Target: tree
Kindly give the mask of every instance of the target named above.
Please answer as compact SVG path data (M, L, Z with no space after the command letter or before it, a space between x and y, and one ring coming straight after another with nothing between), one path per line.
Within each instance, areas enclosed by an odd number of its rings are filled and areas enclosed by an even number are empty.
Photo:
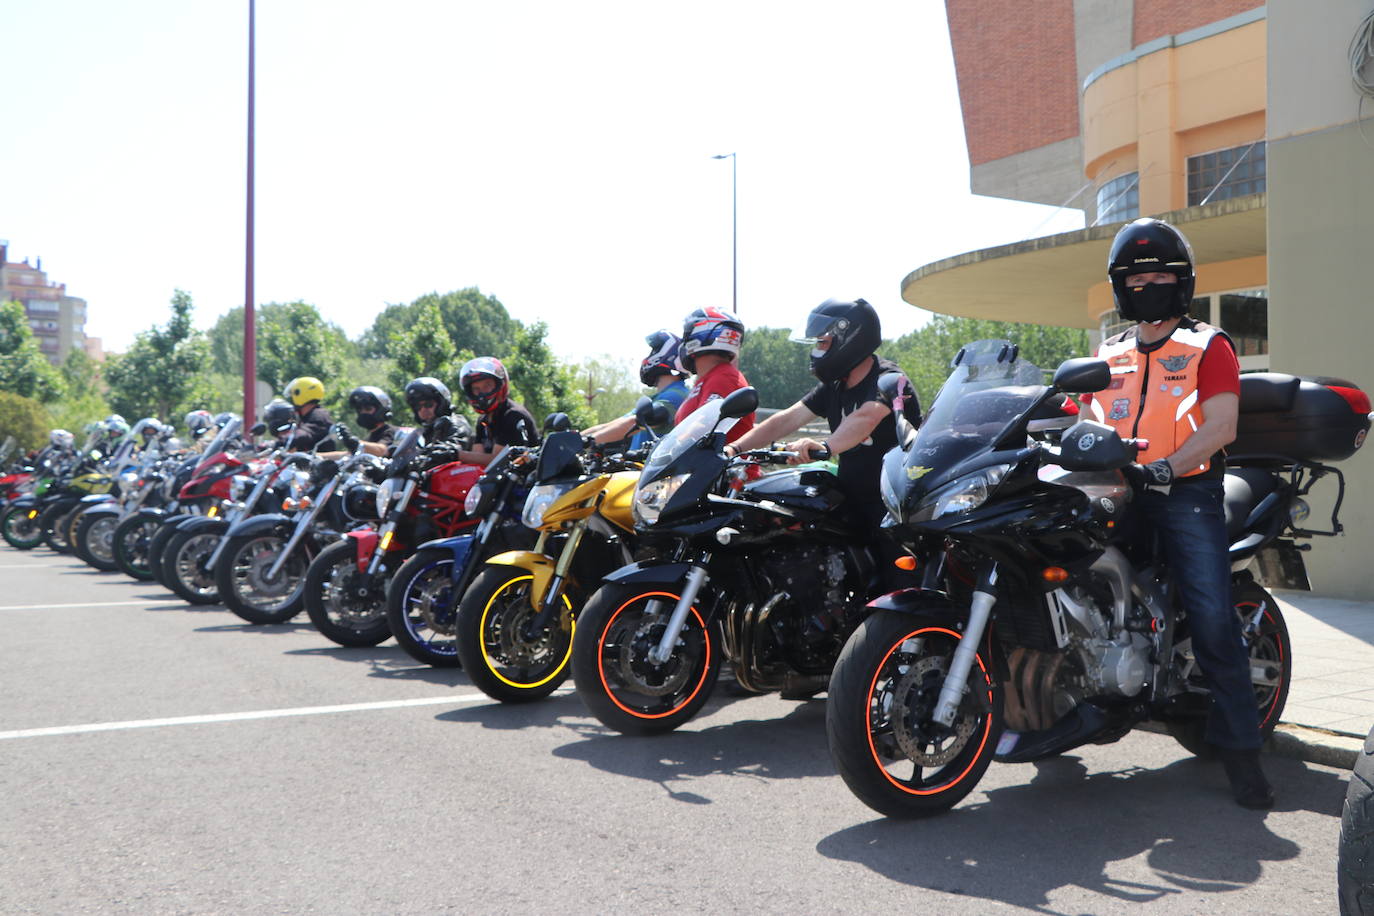
M60 369L68 393L65 397L47 405L52 426L72 430L80 429L90 422L103 418L112 412L104 394L105 386L102 376L102 367L81 349L72 349Z
M651 393L651 389L640 384L635 366L626 360L619 359L609 354L603 354L599 356L586 358L576 367L572 368L578 394L585 402L588 392L594 396L590 407L593 421L599 424L625 415L633 409L640 396Z
M343 367L355 357L356 348L339 327L323 319L316 306L302 301L285 303L266 303L256 309L256 375L275 390L279 390L291 379L301 376L315 376L325 383L327 394L326 403L341 402L339 379ZM243 339L244 309L240 306L232 309L218 319L207 335L213 371L220 375L241 378L243 369Z
M546 341L547 327L542 321L528 327L517 326L513 351L503 362L511 378L512 396L523 403L540 425L549 413L560 411L568 414L575 429L591 425L592 414L580 392L574 369L557 361Z
M42 405L34 400L9 391L0 391L0 443L10 436L14 437L19 448L25 451L37 448L46 443L49 430L49 418Z
M209 396L209 347L203 335L192 327L191 316L193 305L190 294L176 289L171 300L171 317L165 327L154 327L138 334L128 352L109 358L105 372L112 407L126 417L156 416L168 421L196 401L204 402Z
M60 374L41 351L29 325L25 310L19 302L7 302L0 306L0 390L48 403L62 396L64 387Z
M478 356L492 356L504 360L512 352L516 330L520 325L495 297L486 296L475 287L441 294L435 292L420 297L411 303L388 305L359 340L358 346L362 356L376 358L393 356L393 340L414 324L422 310L436 306L443 325L453 342L458 346Z
M392 331L387 346L394 360L391 375L392 385L399 393L411 379L423 376L434 377L448 385L458 399L457 379L461 364L472 357L468 351L456 348L444 324L438 303L430 301L419 305L411 314L411 320L408 325Z
M806 346L791 341L789 329L761 327L748 330L745 334L739 358L739 367L750 383L758 392L761 405L770 408L784 408L793 404L816 385L816 380L809 370L809 351Z

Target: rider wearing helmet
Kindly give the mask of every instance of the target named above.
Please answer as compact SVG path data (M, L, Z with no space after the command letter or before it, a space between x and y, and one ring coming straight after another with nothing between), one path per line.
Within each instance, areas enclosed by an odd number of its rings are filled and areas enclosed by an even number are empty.
M670 330L660 329L644 338L651 350L641 362L638 376L644 385L654 388L653 401L656 406L661 405L670 420L651 431L642 429L635 433L629 444L630 449L640 449L668 431L673 425L673 419L688 393L684 380L688 374L681 361L680 350L681 338ZM635 414L631 413L583 431L584 436L594 439L599 443L617 442L631 433L637 426Z
M396 427L388 422L392 414L392 403L390 397L380 388L373 386L358 386L348 394L347 404L355 413L356 423L366 431L361 441L343 422L335 424L332 431L334 437L345 450L352 451L361 443L366 453L380 456L385 455L387 447L395 440Z
M1195 262L1191 246L1179 230L1164 221L1141 218L1120 229L1109 254L1108 275L1119 314L1136 325L1104 341L1097 354L1112 367L1112 386L1089 403L1095 418L1115 428L1123 436L1150 440L1141 451L1143 490L1133 503L1133 511L1160 535L1190 626L1194 655L1210 686L1211 704L1205 737L1222 759L1237 804L1265 810L1273 805L1273 792L1261 768L1257 702L1248 657L1231 597L1227 532L1223 504L1224 449L1235 437L1239 407L1239 365L1228 335L1187 315L1195 287Z
M461 452L456 460L486 466L499 449L506 446L536 446L540 439L534 419L525 407L509 398L509 376L503 364L494 357L480 357L469 361L461 369L459 383L466 400L480 414L472 448Z
M424 445L410 461L415 470L426 470L437 465L457 460L462 452L470 444L472 429L465 417L452 415L451 391L437 378L425 376L414 379L405 386L404 397L417 423L421 425ZM440 423L440 418L449 418L446 422Z
M838 478L846 497L846 514L862 533L875 533L885 513L879 490L883 455L896 444L896 427L890 404L878 389L881 376L902 373L897 365L875 354L882 340L880 322L875 309L863 299L845 300L831 298L812 309L804 332L793 339L811 346L810 368L819 383L796 403L764 420L758 427L726 448L727 455L762 446L791 434L818 417L825 417L831 433L823 442L807 437L790 442L787 449L798 454L789 463L798 464L826 455L839 456Z
M208 430L214 426L214 419L208 411L203 409L197 409L187 413L184 418L184 422L192 441L198 440Z
M330 443L332 420L327 410L319 405L325 394L323 383L315 377L298 377L287 383L282 396L293 405L297 418L296 427L284 444L293 450L307 451L323 443Z
M295 409L287 402L279 398L275 398L263 407L262 421L270 435L277 439L279 445L288 446L292 439L292 435L297 422L297 415Z
M696 374L696 380L677 412L675 422L681 422L701 405L711 400L724 397L736 390L748 386L747 380L736 365L744 334L744 325L731 311L713 307L693 309L685 318L679 353L681 362L685 369ZM753 412L737 420L727 434L727 441L736 441L754 426Z

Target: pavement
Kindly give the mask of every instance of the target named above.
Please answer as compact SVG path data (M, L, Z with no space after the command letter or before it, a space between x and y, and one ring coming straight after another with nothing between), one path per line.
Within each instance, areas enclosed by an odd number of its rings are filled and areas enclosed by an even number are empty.
M1289 694L1281 720L1266 749L1268 753L1331 766L1351 768L1374 722L1374 601L1358 601L1323 596L1304 591L1272 590L1287 623L1293 649L1293 670Z

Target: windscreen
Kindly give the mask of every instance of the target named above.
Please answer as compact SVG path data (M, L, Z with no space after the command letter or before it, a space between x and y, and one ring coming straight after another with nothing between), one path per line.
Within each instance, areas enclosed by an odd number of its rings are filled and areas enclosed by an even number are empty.
M197 465L197 470L203 465L207 465L212 457L225 450L227 445L240 431L242 427L242 421L240 417L234 416L219 430L214 438L204 451Z
M675 460L682 452L691 447L714 428L726 432L736 423L735 419L720 420L720 411L724 400L718 398L708 401L693 412L657 442L641 474L641 479L645 481L652 480Z

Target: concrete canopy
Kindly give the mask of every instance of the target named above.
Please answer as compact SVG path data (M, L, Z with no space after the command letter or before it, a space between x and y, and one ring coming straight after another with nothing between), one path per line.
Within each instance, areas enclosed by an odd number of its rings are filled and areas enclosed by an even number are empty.
M1122 226L1118 222L966 253L925 265L910 273L902 282L902 298L910 304L938 313L974 318L1092 329L1099 327L1097 309L1089 304L1089 289L1106 281L1106 265L1111 241ZM1186 208L1158 215L1184 232L1202 264L1265 255L1267 247L1265 193L1261 193Z

